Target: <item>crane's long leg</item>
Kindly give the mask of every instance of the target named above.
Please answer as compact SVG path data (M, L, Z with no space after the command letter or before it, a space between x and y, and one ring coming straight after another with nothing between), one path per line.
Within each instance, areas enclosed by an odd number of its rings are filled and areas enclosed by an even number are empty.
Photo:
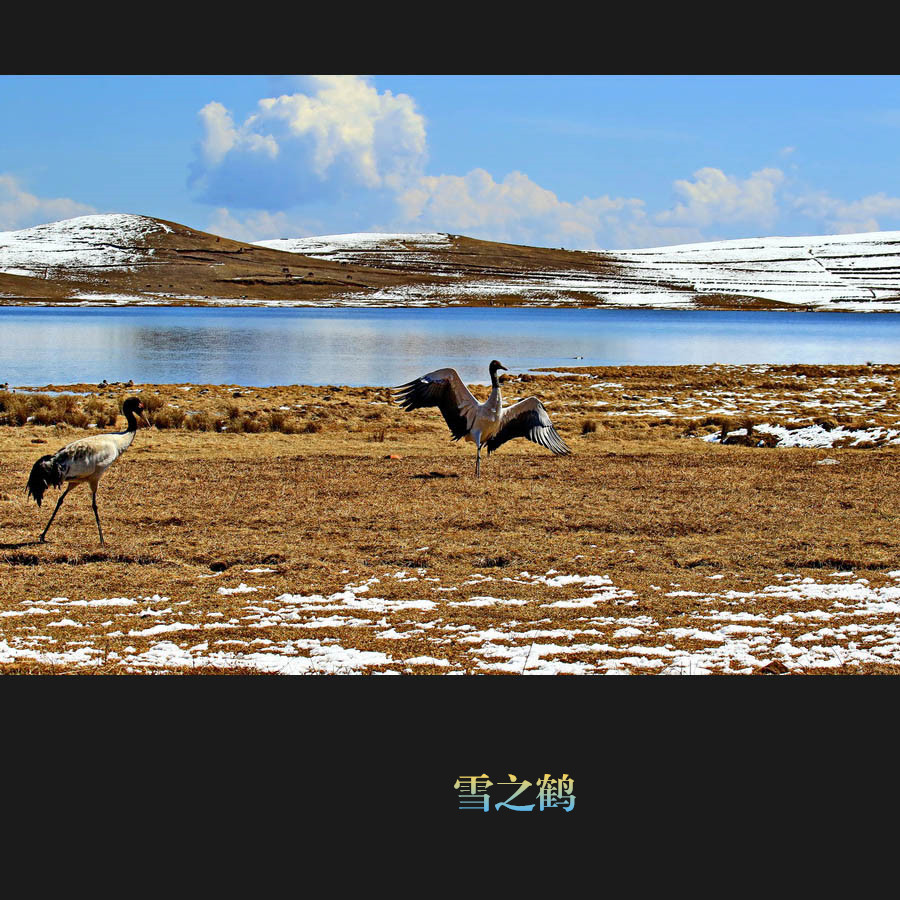
M65 498L69 492L76 485L72 483L66 489L59 499L52 515L40 538L41 542L45 542L47 532L48 532Z
M477 447L476 468L476 477L480 477L480 460L481 446L480 443Z
M104 540L97 507L96 498L96 493L97 487L96 483L91 483L92 495L92 506L99 533L100 540L100 544L104 545Z

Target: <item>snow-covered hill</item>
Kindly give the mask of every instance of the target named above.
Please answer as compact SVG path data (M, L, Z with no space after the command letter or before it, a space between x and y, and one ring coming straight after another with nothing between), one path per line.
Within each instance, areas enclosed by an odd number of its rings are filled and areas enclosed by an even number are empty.
M601 254L495 243L442 233L364 233L263 241L249 245L145 216L97 214L0 234L0 302L77 302L314 305L418 306L512 304L518 305L689 308L727 308L781 306L834 310L900 311L900 232L811 237L768 237L635 250Z
M559 305L591 299L612 306L691 307L704 298L752 298L821 309L900 310L900 232L880 232L853 235L757 238L605 253L607 271L592 271L585 253L585 266L574 269L519 271L505 276L485 272L474 278L463 272L444 271L448 283L441 285L408 285L380 290L378 297L387 302L413 302L436 296L479 297L519 295L530 302ZM452 236L443 234L351 234L260 243L265 246L313 256L334 258L360 265L388 265L413 269L452 247Z
M44 275L51 269L94 269L98 268L121 269L151 261L154 250L146 246L146 237L160 231L171 232L171 228L157 220L142 216L113 214L84 216L16 231L0 232L0 273L31 276Z
M784 303L849 308L900 308L900 231L816 237L773 237L676 246L615 253L614 258L623 270L623 282L614 286L614 296L633 297L650 290L654 282L669 282L675 287L699 294L725 294L754 296ZM878 301L896 301L886 305Z

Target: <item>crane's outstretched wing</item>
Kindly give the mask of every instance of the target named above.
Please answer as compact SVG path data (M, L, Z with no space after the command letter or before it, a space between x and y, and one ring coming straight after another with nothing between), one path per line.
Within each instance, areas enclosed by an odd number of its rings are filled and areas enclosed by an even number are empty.
M549 449L558 456L572 453L557 433L541 401L534 397L530 397L503 410L499 431L486 442L490 454L506 442L515 438L524 437Z
M478 407L478 402L462 381L456 370L452 368L444 368L429 373L413 381L393 389L396 395L395 399L404 410L435 406L439 408L453 436L453 440L458 440L468 433L473 423Z

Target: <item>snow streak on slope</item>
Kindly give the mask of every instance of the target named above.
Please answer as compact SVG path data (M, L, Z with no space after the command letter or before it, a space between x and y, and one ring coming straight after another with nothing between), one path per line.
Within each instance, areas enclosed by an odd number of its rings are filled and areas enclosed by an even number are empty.
M154 304L182 301L220 305L416 306L511 303L518 305L676 308L792 305L825 310L900 311L900 231L816 237L767 237L635 250L604 254L509 246L441 233L361 233L256 242L256 247L320 259L326 265L356 268L316 283L297 279L298 291L265 292L271 281L253 267L261 264L246 245L225 247L208 234L200 257L158 240L165 233L175 234L167 224L147 217L115 214L80 217L20 231L0 232L0 274L80 281L82 293L66 301L82 298L101 303ZM170 268L164 278L170 289L164 296L140 291L140 286L107 282L105 273L165 261ZM221 289L223 260L236 265L247 266L238 273L255 287L238 296ZM363 287L358 272L378 272L374 287ZM333 291L302 294L309 283L333 285ZM16 285L10 285L3 297L17 299ZM286 268L280 260L267 260L270 265Z
M615 290L625 296L651 291L656 282L668 282L674 287L702 294L738 294L764 298L786 303L809 304L863 303L867 309L873 302L900 298L900 232L879 232L866 234L787 238L779 237L737 240L628 251L615 254L615 259L623 268L623 281Z
M158 231L172 231L166 225L150 218L132 215L113 214L84 216L17 231L0 232L0 272L28 276L43 275L50 269L120 269L151 261L154 251L144 246L146 236Z
M349 234L320 236L295 239L280 239L256 242L256 246L310 256L377 266L383 264L409 266L424 257L420 254L410 253L410 249L422 250L426 255L431 251L449 247L450 235L441 233L351 233Z
M817 237L777 237L746 239L617 252L607 255L617 273L599 272L586 259L585 270L555 271L544 269L487 277L465 277L448 267L439 274L449 276L444 284L406 285L379 290L369 300L387 305L429 302L452 303L454 299L513 295L539 305L558 305L587 300L611 306L688 307L705 294L748 297L826 309L890 310L900 307L900 231ZM259 242L260 246L366 265L413 269L424 263L433 268L435 256L452 245L450 234L348 234L311 238Z

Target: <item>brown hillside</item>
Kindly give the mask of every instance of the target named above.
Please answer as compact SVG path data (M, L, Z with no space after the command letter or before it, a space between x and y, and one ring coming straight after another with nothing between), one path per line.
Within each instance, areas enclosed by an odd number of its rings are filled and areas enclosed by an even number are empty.
M363 295L387 288L401 289L413 284L446 283L448 274L485 279L527 275L539 281L542 273L562 270L581 272L590 277L612 271L611 263L599 254L510 245L454 236L447 246L427 250L410 244L408 255L403 252L355 254L352 261L307 256L243 243L160 219L154 220L170 228L141 237L139 249L153 252L127 269L100 266L79 268L47 267L31 276L0 274L0 302L76 302L80 294L121 295L164 304L203 304L217 300L237 302L296 301L304 302L331 301L340 296Z

